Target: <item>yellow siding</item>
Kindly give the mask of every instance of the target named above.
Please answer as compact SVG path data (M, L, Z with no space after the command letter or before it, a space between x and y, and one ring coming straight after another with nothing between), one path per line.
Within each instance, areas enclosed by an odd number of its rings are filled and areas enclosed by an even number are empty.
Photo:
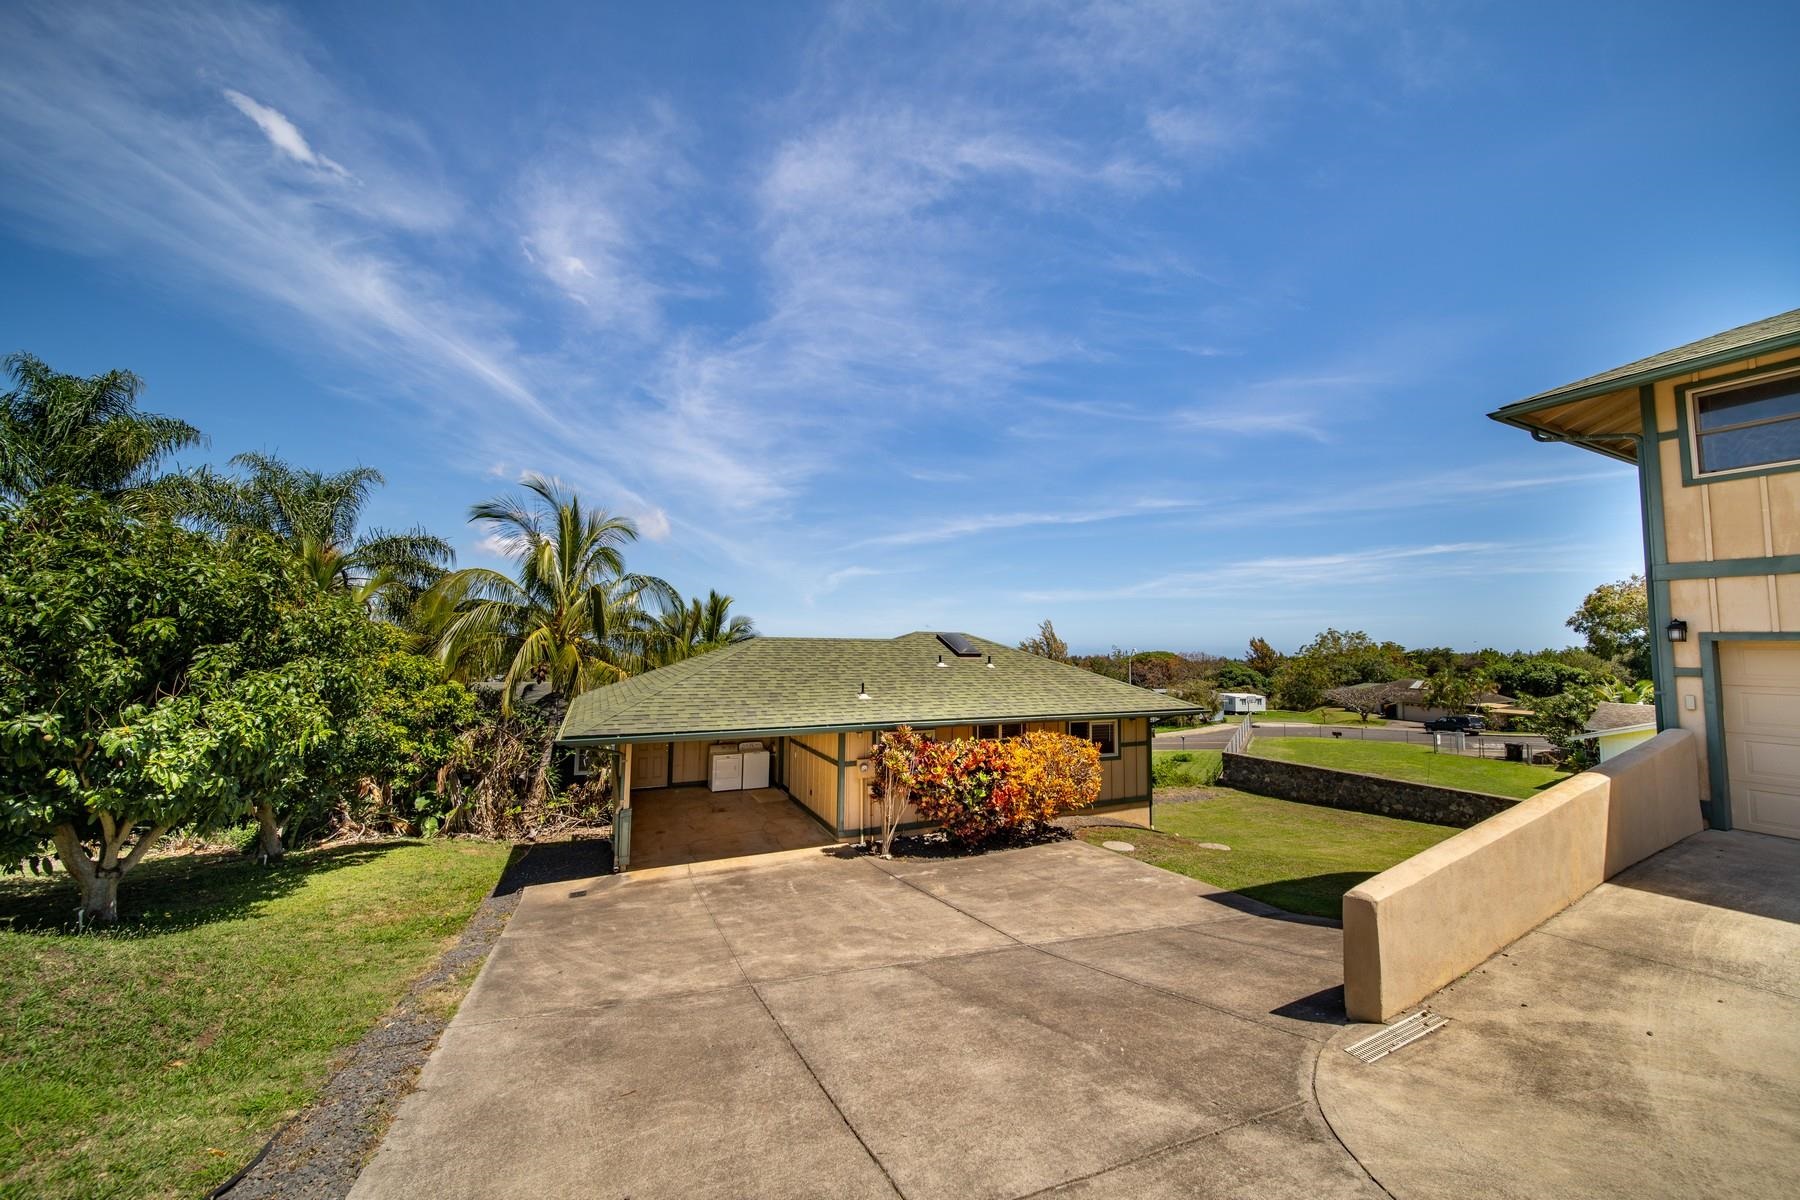
M792 736L786 739L786 791L833 829L837 828L838 775L837 760L838 734L813 734Z
M709 741L684 741L675 743L673 749L673 767L670 781L672 785L703 783L707 781Z
M1666 561L1677 564L1800 554L1800 472L1785 472L1686 484L1682 469L1683 441L1674 437L1656 440L1657 452L1643 468L1660 472ZM1672 646L1674 666L1689 671L1703 667L1698 635L1712 633L1800 631L1800 575L1758 575L1669 580L1669 616L1688 622L1689 640ZM1751 370L1800 364L1800 354L1792 352L1742 360L1656 384L1653 391L1658 432L1671 433L1680 430L1677 387ZM1699 735L1702 793L1711 793L1705 762L1708 716L1701 677L1685 676L1672 680L1678 723ZM1693 462L1692 428L1687 450Z

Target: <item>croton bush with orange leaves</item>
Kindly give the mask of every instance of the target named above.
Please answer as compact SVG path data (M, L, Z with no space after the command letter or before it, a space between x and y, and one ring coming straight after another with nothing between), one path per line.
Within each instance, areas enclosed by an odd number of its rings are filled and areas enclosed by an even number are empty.
M965 845L979 844L1005 832L1043 827L1062 814L1092 805L1099 797L1102 779L1098 747L1089 740L1052 732L1032 732L1010 739L961 739L939 742L903 727L885 735L880 749L878 790L898 807L909 799L920 818L938 825L954 840Z

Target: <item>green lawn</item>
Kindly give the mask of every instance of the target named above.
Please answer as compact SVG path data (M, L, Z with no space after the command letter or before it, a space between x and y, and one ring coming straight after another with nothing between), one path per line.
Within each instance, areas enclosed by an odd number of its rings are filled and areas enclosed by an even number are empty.
M1357 714L1349 710L1333 707L1328 707L1322 710L1317 709L1305 711L1274 709L1254 715L1253 723L1263 721L1337 725L1353 725L1384 726L1388 721L1379 717L1372 717L1365 721Z
M1342 895L1365 879L1454 834L1458 829L1291 802L1220 788L1205 800L1155 805L1155 832L1104 828L1082 830L1079 836L1092 843L1123 839L1136 847L1132 857L1297 913L1340 918ZM1195 843L1225 844L1230 850L1208 850Z
M1262 757L1520 799L1524 799L1567 777L1568 773L1555 768L1434 752L1432 746L1406 743L1302 738L1264 738L1253 741L1250 752Z
M356 1042L446 947L497 880L509 852L501 844L444 841L354 846L296 853L272 869L234 855L173 856L144 863L120 886L121 928L78 936L65 928L77 900L67 879L0 878L0 1140L0 1194L39 1197L193 1197L220 1183L251 1157L285 1117L318 1091L339 1051Z
M1184 750L1180 751L1157 751L1152 753L1152 773L1155 788L1203 787L1216 783L1222 765L1222 752L1218 750Z

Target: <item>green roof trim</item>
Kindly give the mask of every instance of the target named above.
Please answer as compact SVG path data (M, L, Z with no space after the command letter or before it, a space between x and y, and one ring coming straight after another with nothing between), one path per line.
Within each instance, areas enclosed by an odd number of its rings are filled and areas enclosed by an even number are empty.
M581 694L570 705L558 741L576 744L721 738L892 727L902 724L928 726L1004 721L1190 715L1202 711L1187 702L993 642L971 637L983 657L958 658L928 631L886 639L759 637Z
M1531 412L1620 391L1729 362L1800 346L1800 308L1707 337L1513 403L1488 414L1494 419L1509 423Z

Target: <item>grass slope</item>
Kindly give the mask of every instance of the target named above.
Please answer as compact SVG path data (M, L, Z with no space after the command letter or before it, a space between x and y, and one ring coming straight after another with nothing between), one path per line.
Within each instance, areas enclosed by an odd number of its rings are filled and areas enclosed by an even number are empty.
M1303 711L1293 710L1271 709L1254 715L1253 724L1266 721L1273 722L1318 724L1329 725L1353 725L1384 726L1389 723L1384 718L1372 717L1365 721L1356 712L1336 707L1328 707L1322 710L1316 709Z
M1566 772L1550 767L1436 753L1431 746L1410 743L1288 738L1280 739L1266 738L1253 741L1250 753L1277 760L1355 772L1524 800L1568 776Z
M65 928L76 899L68 880L0 879L0 1010L8 1014L0 1040L0 1194L41 1197L194 1196L218 1184L252 1156L283 1119L317 1092L339 1051L355 1042L435 959L494 885L508 856L503 845L449 841L355 846L295 853L273 870L233 855L176 856L143 864L121 886L122 928L75 936Z
M1136 846L1133 857L1295 913L1340 918L1342 894L1364 880L1458 832L1453 828L1301 804L1220 788L1203 800L1155 805L1155 832L1099 828L1080 831L1086 841L1124 840ZM1201 848L1203 841L1231 847L1225 851Z
M1152 772L1154 787L1158 789L1211 786L1217 779L1222 767L1222 752L1218 750L1182 750L1178 751L1155 751L1152 755Z

